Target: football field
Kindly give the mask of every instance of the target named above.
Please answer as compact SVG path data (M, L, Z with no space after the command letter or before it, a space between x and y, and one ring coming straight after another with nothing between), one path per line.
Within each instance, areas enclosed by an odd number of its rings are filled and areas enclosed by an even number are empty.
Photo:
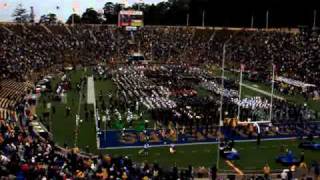
M84 151L88 151L95 154L104 153L115 155L130 156L134 161L143 162L147 162L151 163L156 162L165 167L171 167L174 165L181 167L186 167L191 164L196 167L200 166L209 167L217 163L217 148L216 144L186 145L177 146L177 150L176 154L169 154L169 147L151 147L147 157L138 153L143 148L107 149L97 149L96 123L94 116L89 115L89 119L85 118L85 111L91 112L95 113L93 101L87 103L88 93L87 85L83 86L79 94L76 89L76 83L79 82L81 77L87 77L92 75L90 71L76 70L68 73L72 83L72 89L67 92L67 101L64 103L50 100L46 94L43 94L39 100L37 108L37 114L41 117L42 112L49 111L44 104L51 101L53 107L55 105L56 113L51 115L50 122L45 122L45 124L51 124L50 128L53 135L54 140L58 145L62 146L66 144L70 147L74 147L75 144ZM235 147L240 153L240 160L237 160L233 163L242 170L261 170L266 162L270 163L271 169L278 169L283 167L276 163L274 158L287 148L293 151L298 158L302 149L298 149L299 140L275 140L273 141L262 141L261 145L257 146L255 142L236 142ZM116 88L111 79L94 79L94 90L89 91L94 93L98 104L99 102L99 93L102 91L105 97L108 94L116 94ZM309 164L311 159L315 159L320 160L320 151L315 151L305 150L305 159ZM254 92L251 88L244 91L244 96L250 96L260 92ZM222 158L219 163L221 169L230 170ZM76 128L76 114L80 115L79 129ZM56 83L59 81L59 77L55 77L52 81L52 87L56 87ZM69 116L66 115L66 107L71 107L71 112ZM147 113L144 118L152 118ZM266 89L262 88L260 89L266 91ZM82 96L85 98L80 98Z

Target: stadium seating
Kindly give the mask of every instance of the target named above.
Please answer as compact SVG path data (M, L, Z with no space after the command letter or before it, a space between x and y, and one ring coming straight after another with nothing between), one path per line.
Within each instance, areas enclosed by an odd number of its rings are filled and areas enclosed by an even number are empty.
M57 146L51 140L37 136L29 128L32 123L21 124L24 114L16 111L17 105L25 105L24 99L28 92L33 89L33 82L27 82L27 78L30 74L49 71L50 67L54 66L63 70L63 63L90 65L102 60L108 61L115 60L119 62L126 60L128 55L134 52L139 51L146 56L146 59L161 63L220 64L222 56L222 46L228 39L228 47L227 64L229 68L238 69L240 63L245 64L246 69L250 71L261 71L270 68L272 63L276 64L278 73L305 82L311 83L317 86L314 90L306 92L307 96L315 96L315 91L319 93L320 77L320 66L318 66L320 58L320 35L316 33L298 33L274 31L267 32L263 31L229 30L221 30L179 27L145 27L133 34L120 30L115 27L100 25L77 25L73 27L61 25L49 25L45 27L38 25L26 25L6 24L0 26L0 37L3 42L0 48L0 144L2 150L0 161L1 167L0 174L17 178L35 179L44 177L55 178L102 178L109 177L127 179L157 178L172 179L188 179L194 175L191 170L179 169L175 167L171 170L162 170L158 164L143 164L139 166L126 157L121 157L84 155L76 150L65 149ZM266 126L261 128L268 129L268 133L263 135L270 137L281 135L286 136L293 135L297 136L302 132L306 134L311 132L320 135L320 125L309 123L300 112L309 112L301 107L297 107L279 102L274 102L277 110L275 118L292 110L295 119L289 118L285 121L275 120L274 126L270 129ZM258 135L251 132L249 127L237 127L237 135L243 138L250 136L256 137ZM198 169L199 176L206 177L210 174L207 170ZM268 82L267 74L262 73L260 81ZM305 124L305 128L298 127ZM213 128L214 135L217 129ZM196 132L190 132L192 136ZM196 134L201 138L202 134ZM297 92L301 93L297 88Z

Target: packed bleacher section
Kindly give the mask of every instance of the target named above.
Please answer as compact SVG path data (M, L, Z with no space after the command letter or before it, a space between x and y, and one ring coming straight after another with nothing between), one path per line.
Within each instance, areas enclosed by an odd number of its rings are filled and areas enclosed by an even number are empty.
M6 27L0 29L0 36L3 41L1 48L1 66L2 78L12 76L17 79L23 79L25 75L31 70L36 71L60 63L64 60L76 59L84 63L92 62L92 57L97 60L102 59L108 61L111 59L120 60L126 59L130 53L140 51L148 59L152 59L161 62L191 62L196 64L207 63L216 63L220 64L223 43L229 40L227 46L227 63L232 67L239 68L239 62L243 63L246 69L251 71L270 70L273 62L277 67L277 74L281 75L313 84L319 84L319 67L317 66L319 57L319 44L320 39L318 33L309 33L303 32L299 33L268 31L239 31L206 29L179 27L146 27L136 33L131 33L108 26L98 26L80 25L72 27L62 26L47 26L46 28L38 25L1 25Z
M98 178L123 179L178 179L188 179L196 174L191 167L185 170L178 170L177 166L169 170L164 170L156 164L143 164L139 166L126 157L98 156L81 156L74 150L60 150L48 139L41 138L32 130L30 117L25 113L25 109L31 104L24 99L28 91L33 85L25 82L35 73L44 71L49 72L53 67L62 69L64 62L79 63L86 65L94 64L100 60L109 61L123 61L131 53L139 51L149 60L165 63L220 64L222 56L222 46L228 40L227 66L231 69L238 69L241 62L249 72L260 72L257 80L270 82L270 73L264 70L270 69L272 62L277 68L277 74L320 86L320 56L320 35L316 33L295 33L268 31L238 31L205 29L178 27L146 27L135 33L131 33L109 26L99 26L79 25L71 27L67 26L9 25L1 25L0 27L0 79L0 143L1 151L0 175L34 179L45 177L71 178L76 177L94 179ZM319 118L315 112L311 112L303 107L283 104L275 101L275 107L274 119L277 119L274 127L265 126L263 132L275 135L279 134L294 133L298 136L301 130L320 134L320 128L318 124L308 124L303 130L300 125L305 125L307 120L314 120ZM311 91L302 91L307 98L319 95L319 88L315 88ZM237 133L246 136L251 135L250 128L237 127ZM295 93L301 91L292 87L288 93ZM298 122L296 124L286 125L294 121ZM235 108L230 107L230 112Z
M25 94L32 89L33 85L31 83L27 82L17 82L10 80L3 80L1 81L0 82L0 120L5 119L11 115L11 114L15 114L15 107L16 109L18 103L22 101L24 98Z

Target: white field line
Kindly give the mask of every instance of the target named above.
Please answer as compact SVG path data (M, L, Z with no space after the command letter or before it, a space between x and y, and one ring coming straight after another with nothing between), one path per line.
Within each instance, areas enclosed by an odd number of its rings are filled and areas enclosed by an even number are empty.
M268 92L254 87L246 84L242 83L242 87L243 86L247 88L260 93L268 96L271 96L271 93ZM274 94L273 93L273 97L278 99L281 100L286 100L282 97L278 96Z
M77 115L79 115L80 118L80 110L82 99L83 83L82 81L81 87L79 93L80 98L79 96L79 102L78 106ZM75 133L75 138L74 147L77 147L78 140L79 126L79 122L77 122L78 121L77 118L75 118L76 120L76 127L77 125Z
M87 82L87 104L95 104L95 97L94 84L94 80L92 76L90 77L88 77Z
M94 80L93 76L89 76L91 77L88 77L87 82L87 103L89 104L93 104L94 106L94 115L96 131L96 137L97 149L101 148L100 147L100 143L98 135L98 128L97 115L96 106L95 91Z

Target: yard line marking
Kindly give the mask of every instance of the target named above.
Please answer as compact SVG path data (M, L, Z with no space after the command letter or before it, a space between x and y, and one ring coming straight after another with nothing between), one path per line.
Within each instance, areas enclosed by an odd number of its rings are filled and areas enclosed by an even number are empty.
M79 121L80 119L80 110L82 98L82 97L81 93L82 95L83 86L83 82L81 82L81 84L79 94L80 98L79 96L79 102L78 106L77 115L79 115ZM75 138L74 147L77 147L78 139L79 132L80 130L79 125L80 127L79 122L76 122L76 127L77 125L75 133ZM76 116L76 121L78 121L77 117Z
M97 149L100 149L100 143L98 133L98 123L97 119L98 117L97 113L96 106L95 91L94 80L93 76L91 76L87 78L87 103L89 104L93 104L94 106L94 115L96 130L96 137Z
M254 87L247 84L242 83L241 85L247 88L260 93L268 96L271 96L271 93L268 92ZM276 95L273 95L273 97L281 100L286 100L284 98Z

